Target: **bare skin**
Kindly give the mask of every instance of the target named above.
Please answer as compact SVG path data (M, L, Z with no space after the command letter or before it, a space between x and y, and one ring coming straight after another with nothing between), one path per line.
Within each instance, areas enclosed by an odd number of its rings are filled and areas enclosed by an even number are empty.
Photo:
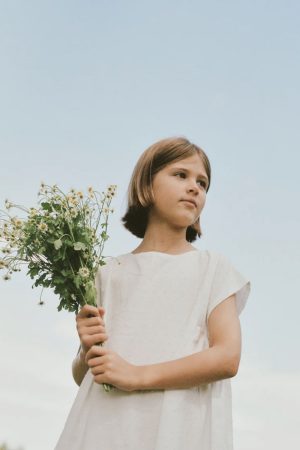
M73 376L75 381L79 386L89 368L94 377L95 382L101 384L103 383L101 376L104 372L106 377L110 380L109 383L122 390L127 391L131 391L135 389L139 382L140 376L140 368L128 362L115 352L111 350L94 344L102 343L109 339L105 329L105 323L103 318L105 311L103 307L98 308L88 305L84 305L81 309L76 317L77 329L81 344L78 354L72 364Z
M105 328L105 323L103 317L105 313L105 309L101 307L97 308L90 305L84 305L76 316L76 326L80 341L80 347L77 356L73 362L72 367L73 376L76 383L80 385L86 373L89 368L85 360L87 353L92 346L96 344L105 342L108 338Z
M94 377L94 382L100 384L105 383L110 384L121 390L128 392L141 389L141 380L143 377L143 372L144 370L142 366L138 366L130 363L123 358L117 353L110 349L93 345L88 352L86 358L87 363Z

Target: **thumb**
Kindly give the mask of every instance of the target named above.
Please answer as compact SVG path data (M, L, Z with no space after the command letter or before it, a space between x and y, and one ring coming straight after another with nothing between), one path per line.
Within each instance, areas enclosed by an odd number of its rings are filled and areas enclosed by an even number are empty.
M98 308L101 316L103 316L105 313L105 309L102 307L100 307Z

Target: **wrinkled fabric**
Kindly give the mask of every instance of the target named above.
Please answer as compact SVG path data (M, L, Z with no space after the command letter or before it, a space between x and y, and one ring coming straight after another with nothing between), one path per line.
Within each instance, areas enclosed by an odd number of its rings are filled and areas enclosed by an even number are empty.
M104 317L108 339L103 346L115 351L132 364L140 365L153 364L180 358L209 348L207 324L210 313L225 299L235 293L238 315L244 309L250 290L250 283L223 254L206 250L192 250L179 255L172 255L160 252L129 253L110 258L99 270L96 277L97 303L107 311ZM151 390L127 392L116 389L107 393L101 385L93 382L93 377L89 369L81 384L55 450L183 450L233 450L231 379L226 379L185 389Z

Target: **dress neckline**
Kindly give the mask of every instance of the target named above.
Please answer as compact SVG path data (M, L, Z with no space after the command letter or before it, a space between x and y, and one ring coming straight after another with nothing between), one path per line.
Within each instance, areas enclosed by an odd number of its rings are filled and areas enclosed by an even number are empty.
M129 254L134 256L146 254L159 254L169 256L181 256L190 253L196 253L200 251L197 249L193 249L195 250L190 250L182 253L176 254L170 254L165 252L155 251L148 251L133 253L132 252L130 253Z

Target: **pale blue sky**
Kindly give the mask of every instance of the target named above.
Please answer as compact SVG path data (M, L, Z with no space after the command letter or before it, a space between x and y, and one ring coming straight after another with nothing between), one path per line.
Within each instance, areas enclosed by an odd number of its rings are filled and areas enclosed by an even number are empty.
M155 141L168 136L183 135L204 148L212 164L212 181L202 218L203 237L194 246L223 252L252 283L252 291L241 319L243 338L243 353L238 375L233 379L234 429L237 450L296 448L299 444L299 356L299 268L300 254L299 169L300 63L299 28L300 6L296 1L163 1L16 1L0 2L0 128L1 178L0 205L7 198L31 207L35 203L40 182L57 183L64 189L94 187L102 190L109 184L118 184L118 190L106 253L115 255L131 251L140 241L123 228L120 219L126 208L126 190L133 167L142 151ZM9 283L1 282L0 317L1 343L0 438L16 446L23 443L25 450L49 450L53 448L77 391L71 376L70 366L78 345L73 315L56 312L57 300L53 294L44 292L46 304L42 311L37 305L39 290L33 290L24 272ZM287 411L284 423L279 414L283 408Z

